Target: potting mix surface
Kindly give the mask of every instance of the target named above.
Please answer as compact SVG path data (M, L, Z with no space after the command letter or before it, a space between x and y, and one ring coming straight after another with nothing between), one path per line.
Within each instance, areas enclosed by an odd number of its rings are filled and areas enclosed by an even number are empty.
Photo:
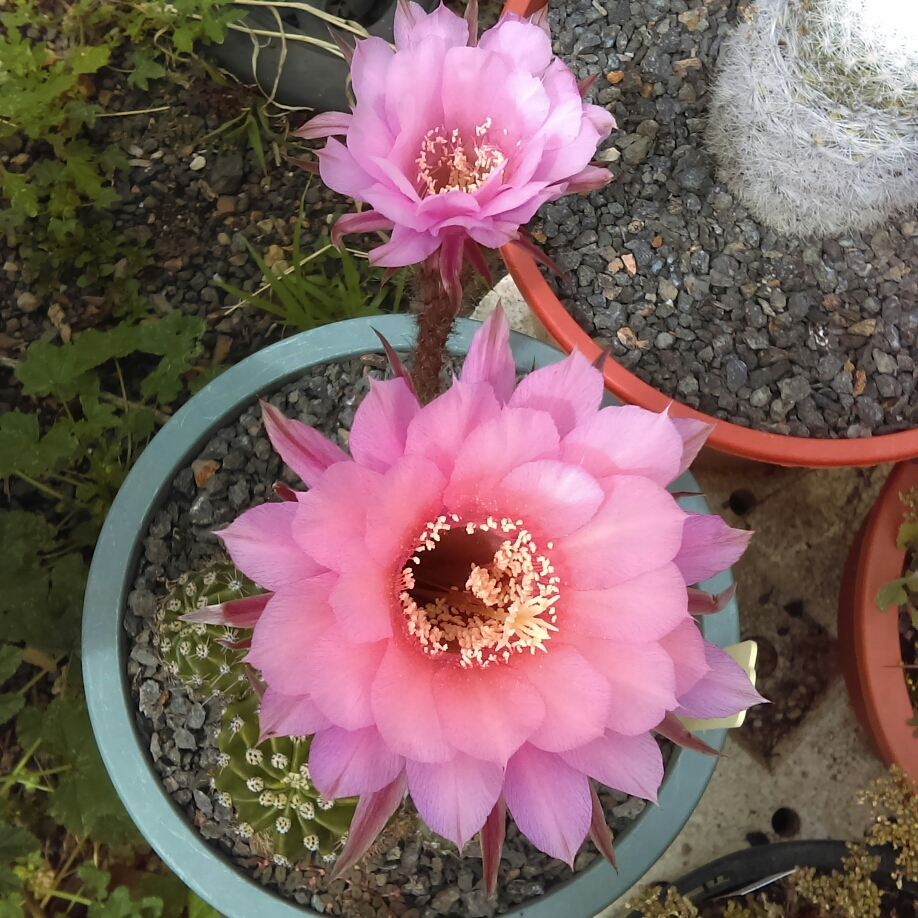
M609 163L617 178L603 190L544 205L529 229L570 279L573 290L549 275L548 280L581 327L602 345L611 344L613 359L661 392L710 415L744 427L803 437L859 438L911 428L918 418L915 372L918 358L918 225L915 214L892 220L875 232L801 241L783 237L754 220L718 180L715 161L706 151L704 139L709 92L721 44L749 3L717 0L704 5L683 0L551 0L549 17L555 50L580 78L598 74L589 99L611 110L619 124L596 158Z

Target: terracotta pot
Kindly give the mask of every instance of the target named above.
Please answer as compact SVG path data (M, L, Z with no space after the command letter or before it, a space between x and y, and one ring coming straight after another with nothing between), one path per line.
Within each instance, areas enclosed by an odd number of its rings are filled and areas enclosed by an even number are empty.
M848 556L842 581L838 615L839 655L850 699L858 719L877 755L887 764L899 764L913 780L918 780L918 741L907 721L915 716L901 669L898 611L893 607L881 612L876 605L877 592L885 583L902 576L905 553L896 548L897 533L904 512L898 494L918 485L918 463L901 463L894 468L856 538Z
M647 384L610 358L605 363L604 374L607 388L622 401L660 412L670 406L672 415L696 418L716 426L706 444L720 452L784 466L824 467L869 466L881 463L901 461L918 455L918 429L861 439L804 438L751 430L704 414L675 401ZM548 285L535 261L519 248L509 245L502 248L502 255L511 275L532 310L558 345L568 353L577 348L592 361L601 350L571 316ZM543 0L507 0L503 11L528 16L546 4Z

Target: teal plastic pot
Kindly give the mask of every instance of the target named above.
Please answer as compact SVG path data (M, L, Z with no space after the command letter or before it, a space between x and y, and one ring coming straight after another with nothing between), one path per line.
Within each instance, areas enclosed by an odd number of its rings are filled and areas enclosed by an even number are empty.
M204 840L164 790L146 748L135 727L136 710L126 674L128 649L122 618L142 548L142 540L157 509L168 496L176 473L193 460L216 431L232 422L259 397L271 394L315 365L380 351L376 328L399 350L413 347L416 323L407 316L349 320L303 333L254 354L221 375L179 410L145 449L115 499L95 551L86 592L83 625L83 671L90 716L102 757L119 796L144 837L167 865L202 898L228 918L295 918L318 914L273 894L236 867L221 851ZM716 759L678 748L672 755L659 795L659 806L649 806L616 840L617 872L602 859L547 895L525 903L508 913L508 918L591 918L636 882L661 856L690 816L711 777ZM520 370L547 365L563 358L563 353L516 333L510 341ZM705 638L725 647L740 640L737 609L733 602L720 613L702 619ZM478 323L461 319L449 345L452 353L464 354ZM702 585L713 593L726 590L733 581L729 571ZM688 472L672 485L673 490L693 492L699 488ZM710 512L701 496L680 500L686 510ZM719 749L727 732L721 729L701 734L706 742Z

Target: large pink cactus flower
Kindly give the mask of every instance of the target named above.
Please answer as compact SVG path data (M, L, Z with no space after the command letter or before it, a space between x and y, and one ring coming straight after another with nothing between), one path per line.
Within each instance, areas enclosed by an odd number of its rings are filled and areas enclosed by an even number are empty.
M735 563L750 534L729 528L718 516L685 513L666 488L694 458L709 428L632 407L601 407L603 376L579 353L527 375L517 387L506 322L500 309L475 333L461 375L446 392L422 408L405 376L373 384L352 422L350 457L316 431L263 403L265 427L282 460L309 486L305 492L282 489L288 500L251 508L219 534L240 570L272 593L192 614L197 619L254 627L248 659L267 685L260 712L262 735L313 735L309 759L312 781L326 798L359 795L361 799L338 872L360 857L408 791L425 823L461 847L480 830L489 885L497 876L505 803L521 831L542 851L571 863L588 832L611 858L611 841L590 779L654 801L663 776L661 752L651 730L698 749L699 745L677 719L729 716L761 701L745 673L724 651L704 640L692 615L716 611L728 600L688 588Z
M335 226L333 239L337 242L344 233L392 230L390 241L369 253L373 264L394 267L420 263L436 252L445 287L458 306L458 276L464 255L481 270L483 263L478 245L494 248L521 240L519 227L529 221L541 205L565 194L601 188L613 178L606 168L589 165L598 145L616 125L613 116L599 106L584 103L575 77L561 59L554 58L542 11L534 22L509 13L478 39L476 3L467 21L442 6L429 15L418 4L401 1L395 17L395 50L379 37L359 41L350 66L355 103L352 114L332 112L316 116L295 133L307 139L330 138L319 154L320 175L327 186L373 208L342 216Z

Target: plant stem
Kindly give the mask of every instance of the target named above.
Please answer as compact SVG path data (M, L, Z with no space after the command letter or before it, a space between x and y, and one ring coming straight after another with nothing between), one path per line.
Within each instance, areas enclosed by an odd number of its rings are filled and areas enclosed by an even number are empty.
M37 489L62 502L66 500L64 496L51 488L24 474L19 472L14 472L18 477Z
M420 265L418 280L420 297L424 307L418 317L417 346L412 376L421 405L431 402L440 393L440 377L447 340L452 329L455 316L453 304L443 287L439 272L437 252Z

